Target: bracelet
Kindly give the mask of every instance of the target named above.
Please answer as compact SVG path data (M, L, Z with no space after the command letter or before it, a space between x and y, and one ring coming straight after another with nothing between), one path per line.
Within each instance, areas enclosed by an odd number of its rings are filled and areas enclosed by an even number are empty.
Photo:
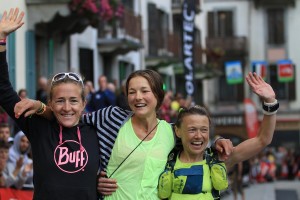
M263 102L262 106L263 110L263 114L268 115L272 115L276 114L279 107L279 104L277 100L273 101L275 102L269 103Z
M41 104L41 106L37 112L36 110L36 114L39 115L43 114L46 110L46 105L43 103L39 101Z
M212 148L215 148L216 144L217 141L221 139L226 139L220 136L216 138L213 143Z
M0 45L4 46L5 44L6 46L6 38L2 39L0 39Z

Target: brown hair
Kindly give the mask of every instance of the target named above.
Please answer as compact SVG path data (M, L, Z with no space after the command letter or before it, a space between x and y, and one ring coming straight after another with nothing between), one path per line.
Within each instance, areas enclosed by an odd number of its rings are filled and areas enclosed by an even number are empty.
M0 128L9 128L10 130L10 125L7 123L0 123Z
M165 95L163 88L163 81L161 77L156 71L147 69L145 70L139 70L132 73L131 73L127 79L126 86L126 94L128 97L128 93L129 83L132 78L141 76L147 80L149 84L151 89L157 100L157 104L156 109L157 111L159 109L162 103L164 98L164 93Z
M196 105L189 108L181 108L179 109L179 113L176 120L175 125L176 127L180 128L182 121L185 116L193 115L197 114L196 115L206 116L207 117L209 121L209 125L211 126L211 121L210 116L208 110L204 107L197 105Z

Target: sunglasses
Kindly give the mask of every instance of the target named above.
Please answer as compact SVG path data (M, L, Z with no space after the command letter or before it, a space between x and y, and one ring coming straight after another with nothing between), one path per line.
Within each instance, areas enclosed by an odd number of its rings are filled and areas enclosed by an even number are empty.
M63 73L59 73L54 76L52 80L51 85L56 82L63 80L66 78L68 78L77 82L80 82L83 86L83 82L80 76L80 75L77 74L72 72L66 73L67 72Z

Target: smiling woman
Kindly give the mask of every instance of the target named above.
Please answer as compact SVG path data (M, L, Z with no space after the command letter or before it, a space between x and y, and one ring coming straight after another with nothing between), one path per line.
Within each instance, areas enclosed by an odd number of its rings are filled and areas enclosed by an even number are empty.
M85 101L82 81L79 75L72 73L61 73L54 76L51 86L49 105L55 116L54 120L49 121L38 115L34 115L30 117L19 116L14 114L14 106L21 100L13 89L9 80L8 67L6 59L6 43L0 43L0 104L17 124L27 137L31 144L33 157L34 185L34 199L39 200L57 200L61 199L68 200L76 199L81 200L94 200L98 199L97 189L97 172L99 168L99 157L97 137L95 128L78 122L85 106ZM9 13L4 12L0 25L0 40L4 39L11 33L23 25L22 21L24 13L19 13L19 9L11 9ZM45 106L40 101L34 101L37 114L43 114Z

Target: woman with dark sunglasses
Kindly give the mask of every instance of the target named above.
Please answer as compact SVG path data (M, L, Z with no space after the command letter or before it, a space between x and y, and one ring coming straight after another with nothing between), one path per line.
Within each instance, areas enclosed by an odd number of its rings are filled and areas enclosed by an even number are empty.
M19 13L19 9L11 9L8 14L5 11L0 23L0 104L15 121L28 138L31 144L33 157L34 185L34 200L72 200L76 199L81 200L94 200L98 199L97 188L97 174L99 167L99 148L96 131L94 127L79 122L86 103L85 99L83 83L79 75L72 73L61 73L56 75L52 80L49 102L49 106L53 112L55 119L50 121L40 116L36 115L26 118L23 116L15 119L14 108L15 104L19 102L20 98L13 89L9 80L8 67L6 59L6 39L9 34L22 26L24 13ZM38 102L39 109L37 114L41 114L45 111L46 107L43 103Z

